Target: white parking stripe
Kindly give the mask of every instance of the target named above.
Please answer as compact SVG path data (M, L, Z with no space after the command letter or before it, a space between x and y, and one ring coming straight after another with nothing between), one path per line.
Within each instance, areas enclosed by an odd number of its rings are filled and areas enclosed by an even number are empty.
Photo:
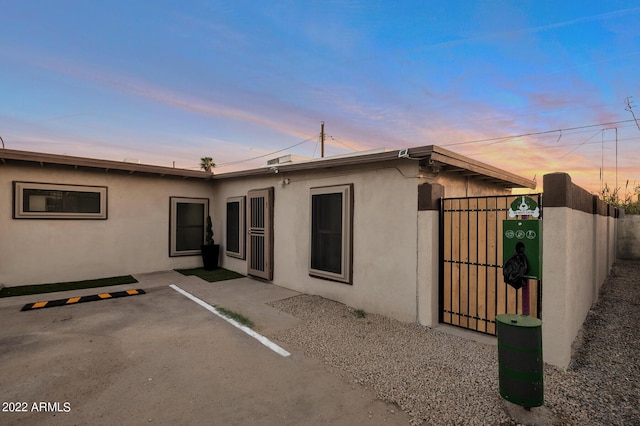
M274 343L264 336L230 318L223 315L213 306L196 297L177 286L172 284L170 287L181 294L190 299L211 312L238 328L270 349L284 357L290 356L290 353L281 347Z

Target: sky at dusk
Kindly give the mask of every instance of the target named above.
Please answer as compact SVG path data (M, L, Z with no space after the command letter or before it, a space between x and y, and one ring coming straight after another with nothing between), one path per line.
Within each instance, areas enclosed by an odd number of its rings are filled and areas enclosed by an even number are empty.
M543 173L567 171L576 183L596 193L604 181L613 186L622 186L640 184L640 119L640 74L640 1L593 0L567 1L378 1L374 0L328 1L65 1L0 0L0 133L6 148L116 160L137 159L143 163L197 169L202 156L211 156L217 164L216 173L263 166L268 159L287 153L319 158L320 123L324 121L328 156L382 148L397 149L434 144L542 182Z

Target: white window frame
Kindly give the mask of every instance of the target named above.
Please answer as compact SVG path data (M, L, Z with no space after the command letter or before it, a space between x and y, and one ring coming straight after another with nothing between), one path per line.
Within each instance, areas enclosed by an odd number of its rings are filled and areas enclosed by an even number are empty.
M94 219L103 220L107 219L107 187L103 186L96 186L31 182L13 181L14 195L13 199L14 203L13 216L14 219ZM99 199L100 207L99 212L95 213L61 212L56 212L46 211L46 196L37 196L42 198L43 206L43 211L24 211L24 190L44 190L74 192L87 192L99 194Z
M309 245L309 275L315 277L350 284L352 283L352 260L353 230L353 184L346 184L333 186L311 188L309 206L310 211L309 216L310 220L309 225L310 230ZM334 194L336 193L342 193L342 248L341 273L336 273L328 271L312 268L313 246L313 195Z
M240 196L238 197L231 197L227 198L226 203L227 207L229 203L239 203L238 222L238 228L239 250L236 252L229 249L227 240L229 231L228 225L230 223L228 215L226 219L227 226L225 233L225 252L227 256L234 257L241 259L245 259L246 231L245 233L246 211L246 196Z
M177 234L176 236L177 226L176 222L177 216L177 206L179 203L200 204L204 205L203 214L203 221L202 244L205 244L206 232L206 220L209 215L209 198L176 197L170 197L170 219L169 223L170 229L169 257L188 256L201 255L201 248L190 250L177 250Z

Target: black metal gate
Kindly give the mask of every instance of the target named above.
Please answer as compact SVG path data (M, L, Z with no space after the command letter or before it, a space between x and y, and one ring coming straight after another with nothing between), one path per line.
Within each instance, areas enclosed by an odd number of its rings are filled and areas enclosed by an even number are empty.
M273 276L273 187L269 188L248 191L248 208L247 224L248 246L247 273L252 276L271 281Z
M504 283L502 272L502 221L508 218L508 211L511 203L519 196L494 196L455 198L442 198L440 208L440 259L439 322L493 335L497 334L495 316L504 313L522 313L522 290L516 290ZM542 281L529 280L530 315L541 318L541 294ZM538 205L542 209L541 194L534 194L528 196L538 201Z

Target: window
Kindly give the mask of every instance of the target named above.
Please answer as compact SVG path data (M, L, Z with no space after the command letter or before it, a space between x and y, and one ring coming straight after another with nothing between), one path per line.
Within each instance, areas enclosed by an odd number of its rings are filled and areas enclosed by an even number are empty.
M176 256L201 255L201 246L205 241L205 233L206 219L209 214L209 200L205 198L192 198L170 197L170 256Z
M54 184L50 183L35 183L14 181L14 204L13 219L107 219L107 187Z
M352 222L353 186L350 184L338 186L311 188L311 244L309 264L309 274L318 277L347 283L351 283L352 243Z
M236 257L241 259L245 259L245 196L241 197L232 197L227 199L226 210L226 216L227 220L226 225L226 256Z

